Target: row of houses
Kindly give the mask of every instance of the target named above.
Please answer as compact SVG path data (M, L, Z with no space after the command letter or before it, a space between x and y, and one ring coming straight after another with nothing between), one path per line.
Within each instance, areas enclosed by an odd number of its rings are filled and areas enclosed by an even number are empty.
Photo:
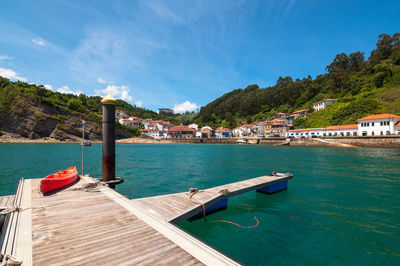
M400 116L395 115L387 113L385 114L370 115L357 120L357 124L347 125L331 126L324 128L301 129L297 130L288 130L286 133L286 137L295 138L311 138L315 137L336 136L375 136L396 135L400 135Z
M127 126L137 127L141 128L142 134L156 139L169 138L202 138L257 137L261 138L270 137L309 138L316 137L339 136L372 136L395 135L400 135L400 116L389 114L370 115L357 120L357 124L329 126L325 128L314 128L293 130L292 121L297 118L307 116L309 110L305 109L288 114L284 113L277 113L275 119L268 121L255 122L250 124L243 125L234 129L229 129L220 127L215 129L205 126L200 128L197 124L174 126L169 121L145 119L141 119L136 117L128 117L123 111L117 111L116 113L120 123ZM325 99L329 102L335 101L335 99Z
M196 124L192 124L188 126L181 125L179 126L173 126L167 130L151 129L142 129L142 134L148 136L158 139L167 138L181 139L194 138L226 138L231 137L231 130L224 128L219 128L215 129L215 130L208 126L202 127L200 130Z
M149 132L162 132L167 131L174 126L171 122L167 121L160 120L144 119L137 117L129 117L125 112L121 110L117 110L116 113L116 118L118 119L119 123L123 125L132 127L143 128L143 130L149 130Z

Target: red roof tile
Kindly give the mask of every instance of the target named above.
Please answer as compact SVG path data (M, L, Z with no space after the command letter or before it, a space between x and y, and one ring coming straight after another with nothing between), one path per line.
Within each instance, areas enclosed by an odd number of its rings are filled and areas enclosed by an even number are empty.
M391 118L395 118L400 117L392 114L386 113L384 114L371 115L358 119L357 121L365 120L382 119Z
M353 124L349 125L341 125L329 126L324 129L328 130L344 129L357 129L358 127L358 125L356 124Z
M194 129L184 126L175 126L173 127L168 130L169 132L176 131L193 131L191 132L195 131Z

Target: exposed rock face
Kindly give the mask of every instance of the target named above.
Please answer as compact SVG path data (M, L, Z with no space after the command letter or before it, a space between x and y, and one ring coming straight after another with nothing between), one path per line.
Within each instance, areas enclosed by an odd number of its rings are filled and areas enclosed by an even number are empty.
M28 99L24 99L26 104L22 107L5 114L0 114L0 131L4 134L8 134L14 136L18 136L31 139L35 139L49 137L63 141L66 140L80 139L82 136L82 123L83 118L86 122L85 129L85 137L94 140L99 140L102 138L101 131L101 122L93 121L84 118L78 113L74 113L64 112L45 104L34 103ZM116 133L117 138L128 138L132 136L129 132L125 132L124 130L117 128Z

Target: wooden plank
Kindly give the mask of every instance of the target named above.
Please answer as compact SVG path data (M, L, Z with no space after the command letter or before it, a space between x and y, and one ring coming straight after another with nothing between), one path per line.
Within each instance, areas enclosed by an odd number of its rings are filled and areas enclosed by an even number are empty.
M8 214L7 215L5 221L4 228L3 226L4 232L2 233L1 242L1 253L4 255L10 255L15 256L15 237L17 232L16 231L18 223L18 212L12 212ZM22 193L23 189L24 179L21 179L18 183L15 196L12 205L17 207L20 206L21 201L22 197Z
M14 195L9 195L7 196L1 196L0 199L0 209L4 209L8 206L12 205L14 199Z
M17 230L15 246L15 254L17 258L22 260L23 265L32 265L32 226L31 221L32 223L31 216L32 211L31 200L31 180L25 180L24 185L23 192L21 200L19 216L18 224L16 230Z
M190 235L172 224L163 220L156 218L134 201L131 201L113 190L107 190L103 192L124 207L129 210L142 220L155 229L160 233L186 251L203 263L207 265L239 265L239 264L221 253L202 242L194 238Z
M202 264L199 260L190 254L143 221L131 212L109 197L106 192L112 190L106 187L100 188L99 192L85 192L85 190L75 190L93 180L89 178L82 178L78 183L71 187L48 197L44 196L37 192L38 180L32 180L32 249L33 265L78 265L87 264L91 265L142 264L150 264L157 257L162 264L163 259L174 261L171 257L193 264ZM114 192L121 197L124 196ZM125 199L130 203L129 199Z

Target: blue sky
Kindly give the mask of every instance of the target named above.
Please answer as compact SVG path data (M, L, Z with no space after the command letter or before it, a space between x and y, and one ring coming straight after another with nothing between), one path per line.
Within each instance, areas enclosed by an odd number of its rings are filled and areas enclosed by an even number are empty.
M66 1L62 0L52 1L37 0L33 1L3 0L0 12L0 75L14 80L18 79L37 84L43 84L55 91L103 95L110 93L116 97L146 108L156 110L161 107L173 108L177 111L193 110L234 89L243 88L250 84L257 84L261 87L274 85L279 76L291 76L295 79L324 73L326 67L338 53L364 51L367 58L374 47L380 33L392 34L400 31L400 1L337 0L333 1L309 0L238 1L230 0L140 1Z

